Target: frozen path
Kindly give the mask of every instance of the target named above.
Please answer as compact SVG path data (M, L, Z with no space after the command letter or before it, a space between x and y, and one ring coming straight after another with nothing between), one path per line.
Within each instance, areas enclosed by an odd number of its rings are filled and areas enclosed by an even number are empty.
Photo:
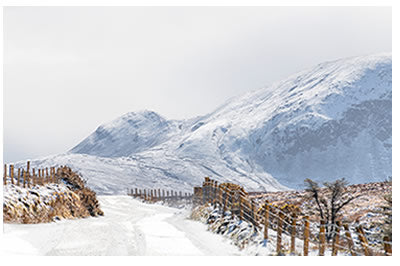
M206 231L206 226L200 223L186 219L188 211L157 205L144 204L127 196L99 196L102 209L106 215L102 217L72 220L65 220L54 223L29 225L5 224L2 245L2 253L6 254L49 255L239 255L238 249L227 242L223 237Z

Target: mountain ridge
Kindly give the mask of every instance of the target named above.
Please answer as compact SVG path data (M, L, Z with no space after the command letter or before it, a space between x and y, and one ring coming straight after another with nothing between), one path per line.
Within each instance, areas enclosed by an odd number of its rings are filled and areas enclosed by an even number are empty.
M95 174L101 175L100 182L108 185L97 190L106 193L121 191L117 184L111 185L103 180L106 175L117 176L117 180L124 180L123 174L114 169L120 168L138 176L129 181L133 186L135 182L149 188L156 186L172 187L180 184L189 190L191 186L201 184L203 176L210 176L221 182L229 181L241 184L251 190L278 190L301 187L304 179L309 177L321 181L345 177L352 183L368 181L377 181L391 175L391 145L392 61L390 53L347 58L322 63L292 75L285 79L232 98L210 113L190 119L168 120L153 111L130 112L97 128L95 132L61 157L55 156L57 162L63 158L83 171L90 180L99 179ZM104 170L96 170L93 161L107 165ZM87 159L94 165L88 168L80 166Z

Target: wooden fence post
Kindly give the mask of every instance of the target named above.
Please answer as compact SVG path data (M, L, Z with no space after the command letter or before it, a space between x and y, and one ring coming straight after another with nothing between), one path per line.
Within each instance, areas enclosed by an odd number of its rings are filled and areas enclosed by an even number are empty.
M217 196L218 198L217 192L218 194L218 182L216 181L214 181L214 187L213 191L214 189L213 198L214 205L216 208L217 201L218 203L218 199Z
M3 180L3 184L6 185L7 183L6 178L7 180L7 166L8 165L4 164L4 171Z
M45 181L45 169L42 169L41 171L40 184L43 185L44 185Z
M205 183L206 185L206 203L209 203L210 201L210 193L211 195L210 191L211 193L210 188L210 181L208 177L207 178L207 179Z
M264 240L268 240L268 235L269 219L269 205L268 200L264 206L265 210L264 225Z
M255 202L252 198L251 201L251 216L252 222L254 226L258 226L258 223L257 219Z
M17 186L20 186L20 180L21 174L21 170L22 169L18 168L17 181Z
M303 254L304 256L308 256L309 242L309 216L305 216L304 219L304 239L303 250Z
M10 165L10 175L11 183L14 184L14 165Z
M336 222L336 223L334 239L333 238L332 249L332 256L337 256L338 250L339 239L340 233L341 222L339 221Z
M35 182L36 181L35 183L38 184L40 184L41 170L42 169L38 169L38 175L36 176L35 170L33 167L32 172L32 182L34 185L34 178L35 180L36 178Z
M284 215L282 211L281 210L277 210L279 211L278 220L277 237L277 245L276 249L277 255L281 255L282 253L282 224L284 217Z
M30 161L27 161L27 177L31 176L30 175Z
M364 231L361 225L360 225L356 228L358 235L358 237L364 250L365 256L372 256L371 251L369 249L367 239L366 239Z
M227 206L228 197L227 192L224 186L224 199L223 208L223 212L222 217L225 217L225 214Z
M349 249L350 252L352 256L356 256L355 252L354 251L354 245L353 241L349 228L348 224L343 224L343 226L345 230L345 234L347 241Z
M50 171L50 183L55 183L55 174L53 166Z
M25 189L26 185L26 172L23 168L22 172L23 178L23 186Z
M243 214L242 201L242 197L241 192L239 192L239 196L238 209L239 209L238 216L239 220L243 220Z
M326 235L325 230L325 221L321 219L320 223L319 240L319 256L324 256L325 250Z
M389 236L384 236L383 239L383 241L385 253L386 256L392 256L392 247L391 242L389 238Z
M30 175L27 171L26 173L26 177L27 187L30 188L30 182L31 184Z
M230 207L230 209L232 217L233 217L234 209L234 204L235 204L234 200L234 196L233 192L231 192L230 197L231 202Z
M293 212L292 216L291 233L291 239L290 254L294 255L295 253L295 247L296 231L296 224L297 222L295 214Z
M219 206L222 206L223 204L223 191L221 185L219 185L218 188L218 195L219 193L218 200Z
M49 183L49 177L48 173L48 169L46 166L46 173L44 181L45 184Z

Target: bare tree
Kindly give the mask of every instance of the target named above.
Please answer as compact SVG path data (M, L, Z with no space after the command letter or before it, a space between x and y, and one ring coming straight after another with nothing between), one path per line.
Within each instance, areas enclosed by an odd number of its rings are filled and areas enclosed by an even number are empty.
M334 226L337 220L339 213L344 206L348 205L351 201L360 196L361 195L354 195L348 191L347 191L346 187L349 183L343 178L337 180L333 182L324 182L323 184L325 188L321 188L318 183L310 179L305 179L306 191L307 191L306 198L315 201L315 209L316 211L327 226L326 231L326 237L328 242L333 238Z

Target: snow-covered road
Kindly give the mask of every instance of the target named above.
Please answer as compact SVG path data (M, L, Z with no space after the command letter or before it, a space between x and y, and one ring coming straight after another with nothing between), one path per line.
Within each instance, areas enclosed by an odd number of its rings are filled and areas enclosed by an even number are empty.
M5 224L1 250L4 255L11 254L44 255L239 255L239 251L235 246L231 245L221 236L207 231L204 224L187 219L189 211L166 207L165 206L144 204L127 196L100 196L99 201L106 216L100 217L75 220L63 220L55 223L26 225L12 224Z

